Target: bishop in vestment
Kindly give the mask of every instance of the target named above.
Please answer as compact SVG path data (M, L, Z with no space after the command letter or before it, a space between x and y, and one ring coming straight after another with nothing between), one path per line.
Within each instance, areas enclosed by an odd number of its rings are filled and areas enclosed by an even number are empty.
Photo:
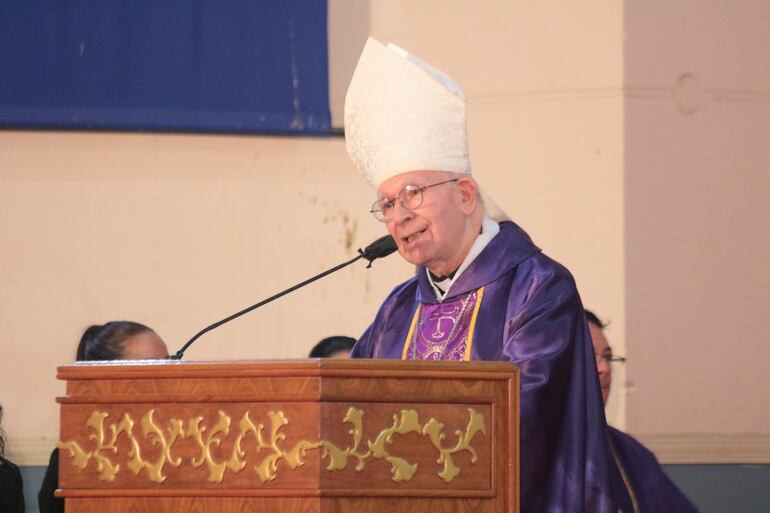
M445 74L398 47L368 39L347 93L345 107L346 147L357 166L377 190L378 199L371 208L375 217L385 223L403 258L416 266L416 275L394 289L352 351L356 358L511 361L519 365L521 382L520 409L521 513L606 513L616 511L611 494L606 426L591 342L574 280L565 268L542 253L523 230L511 221L482 193L472 176L466 137L465 98L459 87Z

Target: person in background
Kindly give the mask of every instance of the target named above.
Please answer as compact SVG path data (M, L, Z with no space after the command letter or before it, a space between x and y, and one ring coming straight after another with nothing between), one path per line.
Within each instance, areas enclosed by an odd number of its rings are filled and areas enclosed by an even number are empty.
M356 341L354 338L345 336L332 336L323 339L312 348L309 355L310 358L329 358L346 359L350 358L350 353Z
M611 475L613 492L621 512L626 513L698 513L697 509L665 474L654 454L629 435L608 426L608 444L612 460ZM603 330L607 326L591 310L585 310L595 354L603 400L606 406L611 387L613 362L622 363L626 359L614 355Z
M17 466L8 460L4 458L6 445L5 432L0 427L0 513L24 513L25 509L25 505L23 493L23 481L19 470ZM0 426L2 422L3 412L2 405L0 405Z
M76 361L164 359L168 358L168 350L163 340L150 328L142 324L130 321L113 321L102 325L93 325L86 329L81 338L76 354ZM64 500L53 495L58 486L59 450L55 448L51 455L48 467L38 494L38 505L41 513L64 513Z

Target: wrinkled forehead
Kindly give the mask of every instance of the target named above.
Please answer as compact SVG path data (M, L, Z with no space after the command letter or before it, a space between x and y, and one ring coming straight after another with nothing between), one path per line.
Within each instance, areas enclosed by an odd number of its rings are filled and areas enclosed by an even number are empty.
M398 195L401 190L407 185L424 186L439 182L440 181L449 179L456 176L461 177L466 175L461 175L442 171L422 170L417 170L399 174L390 178L382 183L377 190L377 198L392 198Z

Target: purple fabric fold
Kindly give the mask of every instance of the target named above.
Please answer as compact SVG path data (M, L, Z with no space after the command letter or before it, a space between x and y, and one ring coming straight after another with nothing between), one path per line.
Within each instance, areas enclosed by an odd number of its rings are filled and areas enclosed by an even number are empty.
M612 498L605 418L591 340L574 280L565 268L541 253L524 231L512 222L503 222L499 233L456 281L444 302L452 302L484 287L484 292L478 312L470 355L471 360L509 361L519 365L521 382L520 409L521 513L607 513L617 511ZM353 357L401 359L412 319L421 303L425 308L438 303L428 281L424 268L418 268L416 276L397 287L384 302L372 324L361 337L353 350Z

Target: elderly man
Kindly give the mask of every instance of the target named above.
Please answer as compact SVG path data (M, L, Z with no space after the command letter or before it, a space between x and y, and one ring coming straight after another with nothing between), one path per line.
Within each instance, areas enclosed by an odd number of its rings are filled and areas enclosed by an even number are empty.
M417 266L416 276L397 287L385 301L375 319L354 347L353 357L440 360L486 360L515 362L520 368L521 513L614 512L610 491L606 428L592 350L579 296L569 271L542 253L523 230L510 221L493 221L492 204L483 198L471 173L465 126L465 99L460 89L449 77L405 51L368 40L348 89L345 107L346 143L351 157L378 192L372 211L395 239L402 258Z
M666 475L652 453L632 437L616 429L608 427L608 442L612 459L611 475L613 492L621 512L626 513L698 513L697 509ZM591 311L585 310L593 345L604 403L606 404L611 388L612 376L611 362L623 363L626 359L614 355L603 331L605 324Z

